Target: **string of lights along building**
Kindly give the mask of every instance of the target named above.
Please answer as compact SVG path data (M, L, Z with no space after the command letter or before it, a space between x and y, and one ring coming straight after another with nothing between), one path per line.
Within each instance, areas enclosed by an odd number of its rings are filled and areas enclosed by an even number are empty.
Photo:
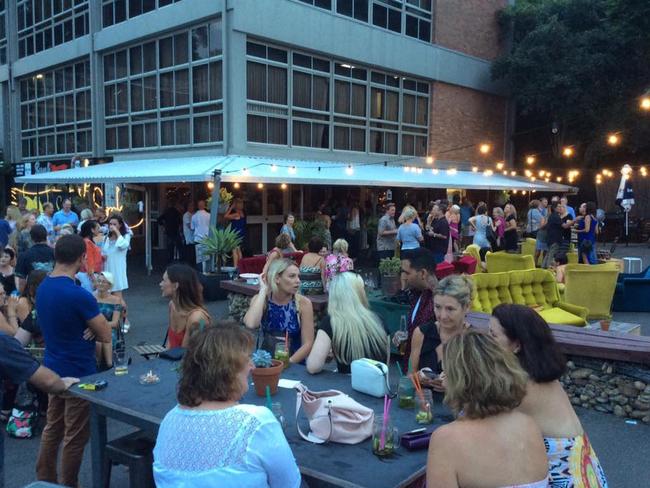
M490 64L503 50L495 16L510 0L154 0L0 0L0 143L6 165L66 160L73 157L139 160L232 154L293 160L334 161L354 167L356 163L428 157L494 167L496 161L510 162L511 107L505 89L491 81ZM260 218L295 208L295 191L277 200L269 184L264 186ZM152 208L162 207L166 189L161 186ZM482 154L473 143L490 141L490 154ZM258 191L257 185L242 185L238 192Z

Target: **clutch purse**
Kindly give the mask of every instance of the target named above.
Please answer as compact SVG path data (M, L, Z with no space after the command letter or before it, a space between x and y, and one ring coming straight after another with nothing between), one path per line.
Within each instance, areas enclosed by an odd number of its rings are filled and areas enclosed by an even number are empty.
M427 449L429 445L430 440L432 433L427 431L419 431L421 432L407 433L401 436L401 445L408 450L420 450Z
M159 358L168 360L173 361L178 361L182 359L187 348L179 347L174 348L170 349L164 351L159 354Z
M385 363L366 358L355 360L351 364L352 388L357 391L380 398L390 394L388 379L388 368Z

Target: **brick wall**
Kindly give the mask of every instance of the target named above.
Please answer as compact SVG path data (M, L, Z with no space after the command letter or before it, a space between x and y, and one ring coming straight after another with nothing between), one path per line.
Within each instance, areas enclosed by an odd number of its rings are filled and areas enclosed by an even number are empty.
M504 135L507 110L507 99L505 98L454 85L434 81L432 88L429 131L429 153L442 160L475 161L479 163L496 162L504 159ZM450 149L471 144L479 144L487 141L493 146L493 150L487 157L480 154L476 146L449 152Z
M434 0L435 27L433 33L434 43L458 51L481 58L492 60L496 58L500 51L499 30L495 14L509 4L507 0Z

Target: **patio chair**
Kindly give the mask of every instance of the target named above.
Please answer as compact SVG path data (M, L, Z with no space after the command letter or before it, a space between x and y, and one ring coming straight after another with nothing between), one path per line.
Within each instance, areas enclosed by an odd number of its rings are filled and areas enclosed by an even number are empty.
M611 265L567 265L565 277L565 287L563 299L565 303L581 306L588 309L587 320L598 319L612 319L611 309L619 273L618 268Z

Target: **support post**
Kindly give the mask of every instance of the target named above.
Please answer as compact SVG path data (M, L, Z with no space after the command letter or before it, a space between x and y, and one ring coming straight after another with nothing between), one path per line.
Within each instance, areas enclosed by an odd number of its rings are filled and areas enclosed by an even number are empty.
M147 271L147 273L150 277L152 270L152 247L151 224L151 196L149 188L145 188L145 207L144 211L145 213L144 217L145 221L145 249L146 255L145 260L145 264Z

